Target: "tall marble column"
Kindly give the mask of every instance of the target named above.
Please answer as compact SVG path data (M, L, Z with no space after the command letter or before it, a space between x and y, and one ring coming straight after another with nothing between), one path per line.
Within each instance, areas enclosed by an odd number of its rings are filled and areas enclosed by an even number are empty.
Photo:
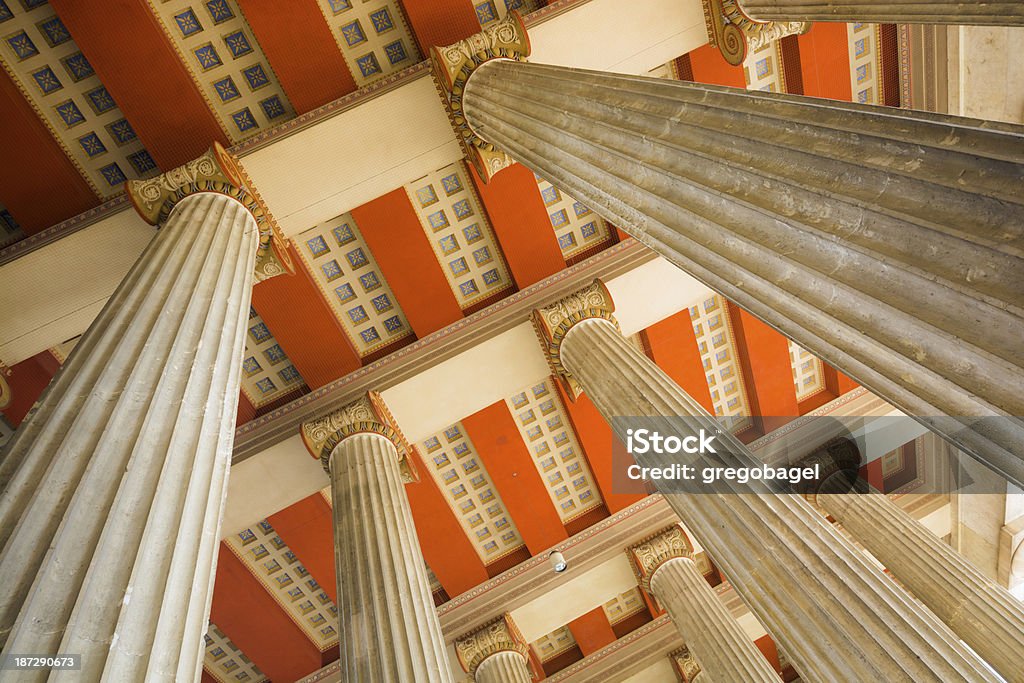
M728 578L731 584L776 640L791 655L798 670L813 680L959 681L996 679L977 656L965 648L951 631L869 563L863 553L838 534L801 496L774 492L759 481L744 485L728 480L716 486L704 486L700 480L679 479L670 490L661 479L656 481L674 510ZM730 432L719 432L719 423L659 368L621 335L614 317L614 306L603 283L597 282L533 314L553 372L575 389L585 391L600 413L609 421L622 443L627 443L623 416L688 417L687 429L699 428L716 435L715 448L722 467L753 467L761 464ZM680 462L679 455L647 453L634 456L641 467L670 467Z
M506 614L473 631L457 638L454 644L457 657L465 672L471 674L477 683L531 683L532 677L529 662L529 648L510 616Z
M1024 367L1024 298L1021 293L1024 159L1024 128L942 115L527 63L528 39L514 17L458 44L432 51L435 72L458 139L484 178L517 160L559 186L687 272L981 460L1013 482L1024 487Z
M266 213L245 186L242 174L225 150L217 146L203 157L152 180L129 182L127 190L138 211L160 230L103 309L8 446L2 465L3 492L0 496L0 577L0 634L5 641L4 654L82 653L82 671L54 672L48 680L194 680L198 675L212 591L213 572L232 444L252 280L281 271L270 244L272 232ZM43 680L48 671L22 671L20 680Z
M311 453L320 459L331 480L334 521L338 608L340 620L342 677L344 681L441 683L453 680L416 530L403 484L415 478L409 458L413 450L399 430L378 393L371 393L324 417L302 424L302 436Z
M894 577L1009 681L1024 681L1024 604L981 572L970 562L879 492L869 492L861 479L857 492L850 492L849 470L844 471L843 462L859 462L856 445L846 439L819 450L807 458L803 464L819 463L824 470L836 472L809 496L836 520L892 573Z
M681 527L676 525L627 549L641 587L656 598L665 608L707 680L778 683L778 674L736 621L694 563L692 544Z
M1024 26L1024 4L1018 0L929 0L925 2L910 0L831 0L812 2L805 0L739 0L740 9L754 21L816 21L971 25Z

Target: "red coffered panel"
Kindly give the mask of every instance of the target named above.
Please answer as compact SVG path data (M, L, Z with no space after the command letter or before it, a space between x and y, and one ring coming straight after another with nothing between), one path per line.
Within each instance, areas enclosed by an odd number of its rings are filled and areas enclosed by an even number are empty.
M333 511L323 496L318 492L266 518L274 529L331 599L337 604L337 587L334 548Z
M530 454L504 401L500 401L462 420L462 424L475 447L531 554L535 555L566 539L568 535L553 504Z
M290 245L292 261L297 271L292 275L283 275L258 283L253 290L253 305L310 388L318 388L361 367L361 361L318 289L306 271L303 262Z
M746 82L742 66L734 66L725 61L717 47L706 44L688 54L695 82L710 84L746 88Z
M788 340L781 334L737 306L729 304L729 311L752 414L762 417L762 431L766 433L781 426L799 414L789 352Z
M400 188L355 209L351 213L369 247L417 336L421 338L462 318L463 314L439 265L429 242L404 189Z
M217 121L145 0L50 0L52 5L149 152L162 170L170 169L200 156L216 141L227 144L226 138Z
M714 416L715 412L689 312L684 310L649 327L645 330L653 358L657 365L710 413Z
M569 622L568 627L584 656L588 656L602 649L616 640L616 635L612 628L602 607L598 607L576 619Z
M316 0L291 0L285 3L262 0L238 0L239 5L297 114L302 114L356 90L356 85L347 67Z
M3 113L3 121L0 127L0 147L3 151L3 162L0 166L0 202L11 214L26 234L33 234L96 206L100 201L73 163L4 70L0 69L0 109Z
M431 46L446 46L479 32L481 28L470 0L402 0L402 5L408 18L412 30L419 44L423 56L428 54Z
M517 285L521 289L545 278L565 268L565 263L547 212L532 171L519 163L501 171L488 183L482 183L474 168L470 171L474 182Z
M805 95L850 101L852 96L848 47L847 25L843 23L822 22L813 24L810 30L798 38L799 52L803 89Z
M237 557L222 543L220 547L210 620L273 681L295 681L322 667L325 662L324 655L281 608L267 591Z

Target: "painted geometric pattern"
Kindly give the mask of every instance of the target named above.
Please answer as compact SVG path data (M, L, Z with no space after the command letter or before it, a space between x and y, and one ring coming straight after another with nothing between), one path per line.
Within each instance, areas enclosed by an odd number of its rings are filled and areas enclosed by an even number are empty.
M797 400L801 401L814 395L825 389L823 368L821 360L792 341L789 341L789 351Z
M689 311L716 415L723 426L734 433L751 425L749 404L742 377L735 340L730 326L727 305L722 297L715 295L701 303L690 307Z
M303 233L296 238L299 253L345 332L361 357L413 334L412 330L395 296L384 277L351 214L346 213Z
M610 230L605 221L588 207L541 177L535 174L541 196L545 204L547 213L563 256L567 260L579 253L610 239Z
M136 137L131 127L79 48L68 30L46 2L0 0L0 60L12 78L97 195L105 199L120 194L124 180L154 176L158 171L155 162Z
M482 27L489 25L504 18L511 10L515 10L524 15L538 9L542 3L538 0L474 0L474 6L478 21Z
M512 280L502 253L462 162L457 162L405 186L410 200L459 305L465 309L512 286Z
M610 624L614 625L635 614L645 609L646 605L642 597L638 588L634 587L605 603L602 607Z
M250 307L242 372L242 390L254 407L258 408L304 385L304 380L270 332L266 324L254 309Z
M591 471L558 395L551 381L546 379L523 389L506 399L506 404L516 419L517 427L563 523L567 522L600 505L602 500Z
M276 532L270 523L265 520L225 539L235 553L293 620L322 651L338 643L338 612L335 604Z
M553 658L577 645L577 644L570 630L567 626L563 626L541 637L530 644L534 651L543 663Z
M847 27L849 60L850 64L851 90L855 101L866 104L882 104L881 63L879 26L875 24L857 23L849 23Z
M743 63L744 72L747 89L774 92L785 92L784 74L782 68L780 41L773 41L755 50L750 51Z
M246 138L269 126L273 126L294 117L294 111L235 0L150 0L150 4L179 53L181 58L233 142Z
M524 542L501 499L474 446L459 422L422 441L425 464L485 565L489 564L523 546Z
M357 86L362 87L390 74L419 62L421 58L417 45L406 23L403 11L398 0L317 0L328 23Z
M6 208L0 205L0 248L1 248L22 238L24 234L20 226Z
M207 632L204 636L205 648L203 667L214 679L221 683L231 683L235 682L250 683L258 683L269 680L252 662L214 623L210 623Z

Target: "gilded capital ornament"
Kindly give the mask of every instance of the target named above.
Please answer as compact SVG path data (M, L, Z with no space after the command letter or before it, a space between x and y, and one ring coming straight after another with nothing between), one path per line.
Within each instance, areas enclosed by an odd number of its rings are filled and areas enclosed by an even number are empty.
M524 62L531 50L525 27L518 12L512 11L502 20L492 24L479 33L445 47L432 47L430 51L434 80L457 138L468 161L473 165L484 182L488 182L493 175L514 163L506 153L478 136L468 124L463 109L463 96L466 84L474 71L483 63L495 59L509 59Z
M461 636L455 640L454 647L460 664L465 672L474 675L478 667L490 656L503 651L519 652L529 663L529 647L508 612L474 631Z
M702 670L699 664L687 647L685 646L669 654L669 656L675 670L680 679L681 683L693 683Z
M13 397L12 392L2 370L3 366L0 366L0 411L8 407Z
M737 0L702 0L705 19L710 44L718 48L722 55L729 64L737 66L742 64L749 52L755 51L774 41L790 35L800 35L810 29L810 22L776 22L755 20L748 16Z
M322 417L303 423L301 427L301 435L304 443L312 455L320 460L324 470L330 473L330 458L335 447L347 437L362 433L377 434L385 437L393 443L398 453L400 471L404 482L409 483L419 480L410 457L414 449L403 435L379 393L372 391L345 406Z
M576 324L586 319L597 318L608 320L618 326L613 314L615 309L614 303L604 283L596 278L592 283L546 307L534 310L532 316L535 329L553 374L557 377L570 397L574 399L582 393L582 389L578 382L565 368L560 357L561 345L568 331Z
M153 178L144 180L130 180L125 183L125 190L136 211L151 225L160 225L166 221L176 204L189 195L204 192L212 192L227 195L239 201L252 214L261 233L253 277L259 282L281 274L294 272L284 238L271 215L249 181L244 171L235 158L216 141L210 149L198 158Z
M695 560L692 543L680 525L676 524L642 540L638 543L626 549L626 553L629 558L640 587L648 594L652 594L650 585L651 579L659 567L669 560L676 558L688 558ZM711 568L705 557L697 569L703 574L709 573Z

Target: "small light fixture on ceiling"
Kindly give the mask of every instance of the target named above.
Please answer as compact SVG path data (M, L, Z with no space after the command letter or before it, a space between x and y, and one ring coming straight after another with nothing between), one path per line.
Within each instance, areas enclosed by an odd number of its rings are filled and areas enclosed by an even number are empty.
M568 568L568 564L561 552L557 551L552 551L549 555L549 560L554 572L559 573L563 572Z

